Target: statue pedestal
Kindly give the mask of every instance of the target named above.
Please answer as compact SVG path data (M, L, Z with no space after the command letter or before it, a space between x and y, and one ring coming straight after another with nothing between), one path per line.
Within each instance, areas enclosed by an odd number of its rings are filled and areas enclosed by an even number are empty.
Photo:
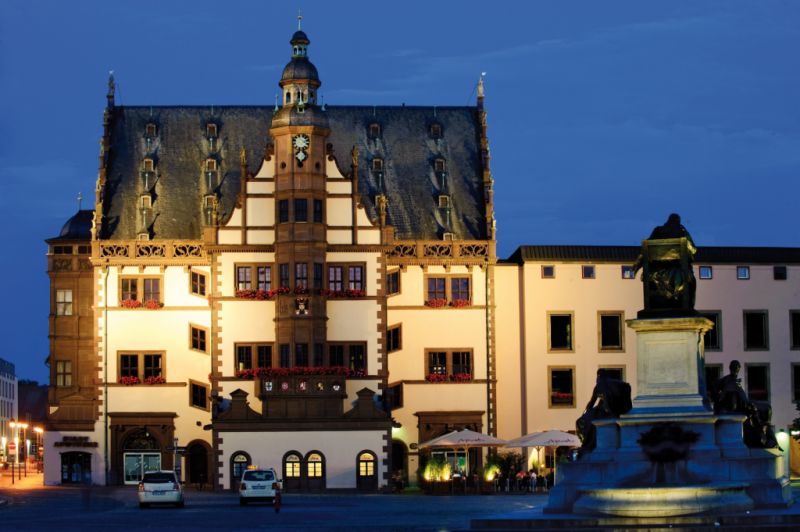
M777 450L745 447L743 436L744 415L714 415L707 403L704 376L703 334L713 325L711 321L701 317L668 318L628 320L627 324L637 332L637 393L630 412L618 418L596 420L596 448L577 461L559 465L555 483L544 511L548 513L577 513L599 515L658 517L689 515L694 513L743 511L753 508L784 507L792 502L790 485L783 468L783 455ZM663 427L666 422L684 433L690 432L697 435L696 442L687 445L686 459L661 463L652 462L638 442L644 433Z

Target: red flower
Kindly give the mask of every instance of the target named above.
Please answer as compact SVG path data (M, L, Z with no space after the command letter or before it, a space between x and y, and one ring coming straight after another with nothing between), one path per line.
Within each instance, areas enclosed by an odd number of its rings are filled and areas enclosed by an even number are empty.
M466 299L455 299L449 303L449 305L455 308L461 308L466 307L470 305L470 300Z
M124 376L119 378L118 383L122 384L127 386L140 384L140 379L136 376Z
M426 381L435 383L446 382L447 378L447 376L443 374L432 373L427 375L426 375L425 379Z
M455 373L450 376L450 380L454 382L468 382L472 381L473 376L469 373Z
M160 301L150 299L152 300L148 300L144 303L144 307L148 309L158 309L164 306L163 305Z
M434 308L439 308L443 307L447 305L447 300L445 299L431 299L427 301L425 301L425 306L431 307Z
M165 378L161 376L151 376L144 379L144 383L150 385L161 384L165 384L166 382Z
M143 305L140 301L132 299L123 299L121 302L121 306L127 308L139 308Z

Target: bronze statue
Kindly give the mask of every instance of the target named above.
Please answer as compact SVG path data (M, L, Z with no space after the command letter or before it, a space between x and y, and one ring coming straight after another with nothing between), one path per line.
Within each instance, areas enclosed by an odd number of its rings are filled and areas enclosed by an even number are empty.
M690 316L696 314L694 309L696 282L692 268L692 263L697 250L689 233L681 223L679 214L672 213L665 224L654 228L649 238L643 242L640 254L633 266L634 272L643 269L642 280L644 284L644 310L639 312L639 318Z
M598 419L615 418L630 411L632 406L631 399L631 388L629 384L623 381L610 377L603 368L597 370L597 380L591 397L582 415L576 422L576 428L577 434L582 443L581 451L588 452L594 449L596 445L596 430L592 422Z
M744 443L749 447L764 448L772 448L777 447L777 441L771 426L771 418L772 412L770 404L764 401L751 401L741 386L741 380L738 376L741 366L739 360L732 360L729 365L729 374L724 376L713 383L710 389L715 414L721 415L728 414L743 414L747 416L743 424Z

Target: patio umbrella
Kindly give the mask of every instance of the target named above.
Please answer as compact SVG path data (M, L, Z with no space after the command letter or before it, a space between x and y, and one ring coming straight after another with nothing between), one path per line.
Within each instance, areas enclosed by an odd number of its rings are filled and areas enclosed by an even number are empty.
M562 431L555 430L532 433L515 439L508 442L505 447L536 447L538 456L538 448L551 446L553 448L553 465L555 470L555 448L560 446L575 447L579 447L582 445L580 439L576 435Z
M454 431L432 439L426 442L419 444L418 448L422 449L429 448L443 448L464 449L468 452L468 448L491 447L500 447L506 445L506 441L491 436L466 429ZM468 459L466 465L468 475L469 461Z

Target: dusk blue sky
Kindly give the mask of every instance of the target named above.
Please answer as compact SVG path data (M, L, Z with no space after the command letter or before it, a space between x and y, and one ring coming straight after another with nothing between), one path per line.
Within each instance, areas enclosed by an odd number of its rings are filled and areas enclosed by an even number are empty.
M320 71L324 101L331 104L475 105L474 83L485 70L500 257L506 257L522 244L636 244L673 211L679 212L698 245L800 246L797 217L800 170L800 1L641 1L457 2L407 1L400 2L134 1L0 1L0 183L5 184L0 203L7 228L0 267L6 287L2 315L3 357L16 363L18 376L46 381L48 294L44 239L57 235L64 221L77 211L76 194L83 193L85 209L92 206L108 70L116 71L118 105L273 104L280 72L290 56L289 39L296 26L297 8L303 9L303 28L311 38L310 57Z

